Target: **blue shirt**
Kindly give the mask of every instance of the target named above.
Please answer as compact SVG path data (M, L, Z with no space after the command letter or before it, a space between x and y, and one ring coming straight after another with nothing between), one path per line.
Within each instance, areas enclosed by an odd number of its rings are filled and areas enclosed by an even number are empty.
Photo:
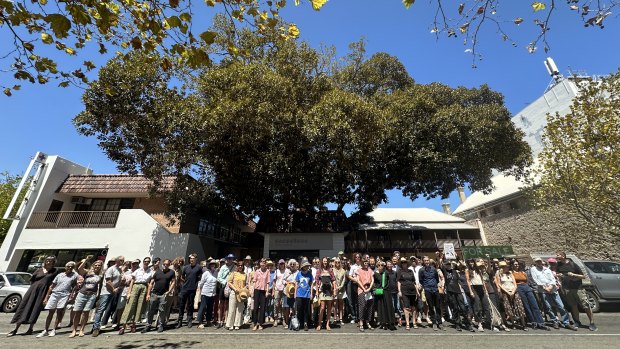
M313 280L313 276L310 270L306 272L301 272L297 273L295 280L297 284L297 288L296 295L299 298L311 298L311 287Z
M436 268L431 266L427 267L422 267L419 272L419 276L420 282L425 290L434 291L438 291L438 274Z

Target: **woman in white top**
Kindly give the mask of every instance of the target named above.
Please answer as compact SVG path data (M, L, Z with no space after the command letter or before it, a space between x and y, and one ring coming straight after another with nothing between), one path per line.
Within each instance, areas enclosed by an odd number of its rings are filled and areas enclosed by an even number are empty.
M213 308L214 300L216 295L217 275L215 271L217 264L215 260L212 260L207 263L207 270L202 275L202 277L198 285L197 293L200 293L200 305L197 316L199 324L198 328L202 329L213 320Z
M518 321L521 325L523 330L528 331L526 323L526 313L521 299L517 294L517 286L516 281L508 265L505 261L499 261L499 269L495 277L495 283L499 291L500 289L500 296L503 302L505 312L507 316L511 318L511 321L515 328Z

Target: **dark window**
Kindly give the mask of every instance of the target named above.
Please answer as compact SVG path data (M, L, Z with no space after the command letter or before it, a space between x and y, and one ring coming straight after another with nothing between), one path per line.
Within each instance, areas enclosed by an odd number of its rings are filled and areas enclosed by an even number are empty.
M484 211L480 211L480 217L482 218L487 217L487 215L486 211L482 210Z
M47 214L44 220L46 222L56 222L59 216L59 213L56 213L62 210L63 202L58 200L52 200L52 203L51 203Z
M113 199L93 199L91 203L89 210L92 211L118 211L122 209L132 209L135 202L134 198L117 198Z
M510 209L513 210L518 210L520 207L517 201L512 201L514 202L510 202Z
M494 214L498 214L502 212L501 207L499 206L495 206L493 209Z
M122 198L120 202L119 209L133 209L135 201L135 198Z

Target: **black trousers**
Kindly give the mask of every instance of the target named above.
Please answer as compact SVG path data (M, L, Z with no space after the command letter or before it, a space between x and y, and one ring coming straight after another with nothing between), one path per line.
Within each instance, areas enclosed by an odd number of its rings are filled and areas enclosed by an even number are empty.
M296 297L296 315L300 325L300 329L304 329L304 325L310 327L311 302L311 298L304 298Z
M472 289L474 293L474 297L472 297L474 302L474 311L475 317L477 321L486 325L490 328L491 324L490 308L488 300L485 293L484 286L480 285L472 285Z
M347 297L347 305L348 303L350 309L350 313L349 315L357 322L359 322L359 315L358 308L357 293L358 285L351 281L349 281L347 285L347 291L346 289Z
M253 294L253 298L254 304L252 312L252 321L256 326L256 324L261 325L264 323L265 318L266 294L266 290L259 290L255 289Z
M178 322L182 324L184 314L187 307L188 323L193 321L193 310L194 312L193 303L196 291L196 290L187 290L185 291L181 291L179 295L179 301Z
M438 290L424 289L425 294L427 303L429 310L429 316L431 319L433 324L437 325L442 323L441 316L441 310L440 295Z
M446 294L449 306L452 313L452 318L454 321L455 325L461 327L470 325L468 320L467 311L462 293L457 293L447 292Z

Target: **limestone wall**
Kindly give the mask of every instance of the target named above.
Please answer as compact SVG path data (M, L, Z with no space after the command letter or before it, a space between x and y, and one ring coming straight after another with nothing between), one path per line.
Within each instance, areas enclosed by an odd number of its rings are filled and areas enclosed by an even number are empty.
M490 216L481 219L489 245L512 245L516 254L525 254L533 252L553 252L557 250L562 250L574 253L582 259L598 259L620 261L620 235L614 235L602 231L598 231L591 226L579 215L567 207L559 206L549 209L533 209L526 206L515 210L511 210Z

